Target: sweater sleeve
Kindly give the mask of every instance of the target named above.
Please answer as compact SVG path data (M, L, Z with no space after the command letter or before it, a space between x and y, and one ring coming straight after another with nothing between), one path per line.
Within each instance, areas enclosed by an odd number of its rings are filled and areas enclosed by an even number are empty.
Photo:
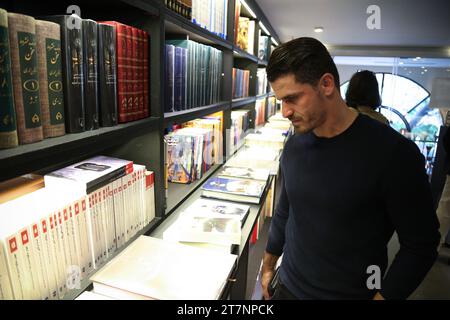
M283 252L283 249L285 241L285 228L288 217L289 211L289 202L288 197L286 191L283 171L281 168L280 183L280 194L270 226L268 240L266 248L266 252L280 257Z
M387 299L406 299L420 284L437 258L437 248L440 239L439 228L439 223L434 209L430 187L425 170L423 157L414 143L408 140L402 140L397 145L382 182L382 187L386 209L392 224L397 232L400 244L400 249L394 259L382 283L380 294Z

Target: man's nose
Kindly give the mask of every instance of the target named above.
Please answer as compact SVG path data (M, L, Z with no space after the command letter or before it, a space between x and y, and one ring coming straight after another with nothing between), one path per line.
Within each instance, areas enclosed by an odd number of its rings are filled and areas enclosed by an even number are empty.
M285 119L286 118L290 117L293 113L292 109L284 102L282 102L282 115Z

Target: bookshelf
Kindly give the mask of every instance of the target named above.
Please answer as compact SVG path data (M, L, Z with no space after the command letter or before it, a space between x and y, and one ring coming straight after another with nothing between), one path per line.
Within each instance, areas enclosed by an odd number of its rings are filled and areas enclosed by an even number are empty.
M1 181L32 172L43 174L95 155L105 155L132 160L136 163L145 165L150 170L155 172L155 204L156 219L142 230L140 234L154 235L159 233L159 226L170 222L171 216L182 206L189 203L198 196L199 188L203 182L220 168L220 164L213 166L199 181L186 185L178 185L170 184L168 191L169 197L165 198L164 163L164 140L165 128L173 124L179 124L220 111L223 111L223 154L225 162L228 156L226 148L227 142L226 130L230 128L232 110L243 108L253 110L257 99L267 99L269 93L256 97L256 72L259 67L267 66L267 61L260 61L257 56L244 51L234 44L235 0L227 0L228 8L226 20L227 32L226 40L195 24L166 7L163 0L115 0L107 1L63 0L51 5L29 0L18 1L6 0L0 6L9 12L19 13L37 17L45 15L66 14L66 10L69 5L78 5L81 10L81 17L96 20L114 20L147 31L150 37L149 54L149 97L150 117L110 127L101 127L96 130L50 138L36 143L0 150L0 161ZM165 99L164 86L164 45L166 39L172 39L177 37L184 37L221 50L223 54L221 87L219 103L196 108L168 113L164 112ZM232 67L250 70L249 98L232 99ZM281 42L255 0L246 0L258 17L254 20L263 22L269 29L273 38ZM73 299L89 286L89 281L84 281L79 291L72 292L66 299ZM255 48L258 47L259 26L256 22L255 35ZM257 206L252 206L252 213L255 218L261 209ZM254 111L249 122L254 123Z

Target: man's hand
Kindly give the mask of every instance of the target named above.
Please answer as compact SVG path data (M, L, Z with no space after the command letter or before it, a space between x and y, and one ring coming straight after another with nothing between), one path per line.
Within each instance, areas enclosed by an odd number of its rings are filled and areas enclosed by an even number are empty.
M271 297L268 291L268 287L274 275L274 270L268 270L270 271L262 272L261 280L262 286L263 296L265 300L269 300Z
M267 252L265 252L263 260L263 264L261 272L261 281L264 299L268 300L271 298L268 291L268 287L274 275L275 271L275 267L279 257L271 254Z

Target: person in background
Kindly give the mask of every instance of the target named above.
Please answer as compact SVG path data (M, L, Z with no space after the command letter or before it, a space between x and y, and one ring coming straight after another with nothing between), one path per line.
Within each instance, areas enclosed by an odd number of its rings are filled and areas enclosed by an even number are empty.
M350 80L346 94L346 101L347 105L358 110L359 112L388 125L390 124L387 118L379 112L375 110L381 106L381 98L379 94L379 89L378 82L374 73L367 70L363 70L354 74Z
M415 144L391 128L348 107L340 93L339 75L335 63L324 45L318 40L306 37L292 40L277 47L270 57L267 68L267 76L277 98L282 101L282 115L291 121L297 133L286 142L280 162L282 180L279 199L271 222L263 263L261 276L264 299L271 298L268 289L280 256L279 281L272 297L278 299L406 299L420 284L436 260L440 238L438 221L424 164L424 158ZM388 270L387 245L395 230L399 236L400 248Z
M438 207L437 212L441 226L441 233L444 235L442 245L445 247L450 248L450 128L447 128L442 140L442 144L446 154L445 157L445 169L446 177L445 184L443 188ZM450 259L449 262L450 265Z

